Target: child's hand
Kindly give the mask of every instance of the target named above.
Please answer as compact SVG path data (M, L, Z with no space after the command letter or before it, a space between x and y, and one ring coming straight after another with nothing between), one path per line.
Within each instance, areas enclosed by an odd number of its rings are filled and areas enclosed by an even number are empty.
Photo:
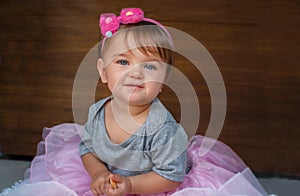
M94 195L103 195L105 191L109 185L109 177L111 174L110 172L106 171L99 171L92 177L92 181L90 185L91 190Z
M131 183L129 179L129 178L116 174L112 174L109 176L110 180L110 184L109 184L104 192L106 196L123 196L130 192L131 190Z

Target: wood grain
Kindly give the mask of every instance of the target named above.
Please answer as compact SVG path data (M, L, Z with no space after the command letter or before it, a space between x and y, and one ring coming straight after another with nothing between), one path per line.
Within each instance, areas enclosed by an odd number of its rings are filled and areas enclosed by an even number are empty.
M4 153L23 155L34 155L36 146L40 139L43 127L66 122L73 122L72 93L74 78L82 60L89 51L99 40L98 17L101 12L119 12L122 7L141 7L148 17L156 19L166 25L183 31L194 37L208 49L219 67L225 83L227 96L227 112L224 126L219 138L233 148L253 170L300 175L299 133L300 129L299 113L300 109L300 69L299 62L300 40L300 5L298 1L288 0L271 1L267 0L238 1L222 0L177 1L173 0L151 1L141 0L126 1L96 0L86 1L72 0L30 0L26 1L2 0L0 4L0 119L0 151ZM199 99L201 115L198 133L204 135L210 119L211 103L208 88L201 74L188 60L178 55L175 60L176 66L189 80L193 86ZM180 120L180 105L174 89L166 87L160 97L176 118ZM99 83L96 90L95 101L108 94L106 87ZM82 96L87 96L89 85L91 81L87 81L82 87ZM82 108L77 108L82 114L83 119L88 110L83 103ZM178 83L178 88L183 88ZM92 69L94 65L90 62Z

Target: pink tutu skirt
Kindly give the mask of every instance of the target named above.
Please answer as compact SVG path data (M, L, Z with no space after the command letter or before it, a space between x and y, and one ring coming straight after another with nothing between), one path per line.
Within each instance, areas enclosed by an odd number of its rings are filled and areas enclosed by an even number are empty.
M52 196L56 195L63 196L94 196L89 188L91 179L81 163L78 146L80 141L79 134L82 126L74 124L62 124L51 128L45 128L43 132L43 140L38 144L37 153L31 164L29 179L19 187L2 194L5 195L32 196L37 195ZM183 182L176 190L168 192L150 195L153 196L209 196L214 195L218 196L235 195L267 195L251 171L237 155L227 146L219 141L214 141L215 143L208 153L202 156L199 155L199 150L204 137L197 135L192 138L188 148L188 165L190 169Z

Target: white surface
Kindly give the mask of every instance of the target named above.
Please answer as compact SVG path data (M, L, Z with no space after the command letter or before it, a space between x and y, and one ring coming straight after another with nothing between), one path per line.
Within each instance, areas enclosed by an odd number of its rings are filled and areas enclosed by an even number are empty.
M25 169L29 167L31 162L27 161L22 161L10 160L0 159L0 191L5 188L9 187L15 182L24 178L24 173ZM275 194L279 196L295 196L300 195L300 180L292 180L281 178L259 178L259 181L269 194Z
M16 181L24 179L24 173L27 167L28 168L30 166L30 162L28 161L24 161L8 160L0 159L0 193L3 188L9 187Z
M300 180L293 180L282 178L259 178L259 180L261 184L269 194L271 193L275 194L279 196L295 196L300 195Z

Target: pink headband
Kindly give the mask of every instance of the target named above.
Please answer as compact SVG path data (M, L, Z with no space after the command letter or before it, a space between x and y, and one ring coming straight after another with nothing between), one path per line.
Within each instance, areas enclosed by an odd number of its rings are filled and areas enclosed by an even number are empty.
M122 24L132 24L137 23L141 21L144 21L152 23L158 26L165 31L165 32L168 36L172 46L173 47L172 39L170 34L164 26L158 22L152 19L148 18L144 18L144 12L139 8L123 8L121 11L120 16L117 17L115 14L111 13L105 13L100 15L100 17L99 24L102 35L104 36L103 41L103 43L106 38L110 38L119 28L121 23ZM102 46L103 48L103 44L102 42Z

